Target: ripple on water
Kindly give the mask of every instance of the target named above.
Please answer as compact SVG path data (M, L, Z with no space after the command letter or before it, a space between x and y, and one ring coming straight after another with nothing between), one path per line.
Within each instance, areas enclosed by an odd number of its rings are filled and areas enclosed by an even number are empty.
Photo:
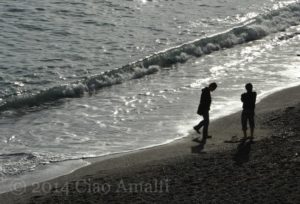
M45 163L131 150L162 143L186 136L197 119L196 110L201 89L212 81L217 81L220 85L217 91L213 93L214 103L212 109L212 117L218 117L241 108L239 98L245 82L252 81L259 93L267 92L273 88L284 86L288 82L299 81L299 76L294 74L299 66L299 59L295 58L293 62L289 61L291 54L285 50L295 50L299 47L298 38L290 38L280 44L273 35L263 40L214 53L162 70L157 74L104 89L92 96L66 100L58 106L50 106L40 111L31 111L28 115L17 111L6 111L1 113L1 139L0 148L5 152L27 153L17 155L12 159L4 156L0 159L5 165L3 172L13 175L27 171ZM151 53L177 44L195 38L190 34L208 30L214 32L225 29L230 23L227 18L227 25L223 24L228 16L234 16L238 13L245 17L251 9L257 10L261 8L249 9L249 1L245 2L245 7L234 10L224 10L219 19L210 20L210 14L220 9L220 5L211 6L201 12L193 7L192 1L182 2L180 8L177 1L153 1L139 6L140 10L135 10L136 1L114 3L107 1L85 2L62 9L68 2L46 2L36 1L34 8L46 7L43 14L56 21L47 21L43 25L31 23L42 14L23 15L22 12L12 12L18 21L12 22L4 18L6 23L0 28L6 34L16 33L2 49L12 51L11 43L15 45L19 52L13 52L14 56L0 56L5 61L0 65L1 69L11 71L2 78L10 85L0 87L0 93L4 93L7 87L17 86L21 90L42 90L50 84L59 84L74 79L74 75L91 75L120 66ZM44 58L40 58L41 50L33 50L28 55L28 49L36 46L41 46ZM20 37L19 29L25 31L18 45L14 41ZM188 19L196 19L200 19L198 24L192 26ZM36 70L39 75L31 76L32 70ZM106 46L98 53L99 44ZM101 53L105 48L111 55ZM107 35L113 27L114 35ZM89 30L81 29L89 26L93 28ZM29 46L23 49L18 49L18 46ZM142 52L135 47L144 47ZM22 87L12 82L23 83ZM160 43L155 44L156 39L160 39ZM177 35L181 32L189 35ZM33 84L31 78L37 79ZM152 6L159 3L160 7ZM31 153L34 157L26 156ZM175 13L177 19L173 20Z

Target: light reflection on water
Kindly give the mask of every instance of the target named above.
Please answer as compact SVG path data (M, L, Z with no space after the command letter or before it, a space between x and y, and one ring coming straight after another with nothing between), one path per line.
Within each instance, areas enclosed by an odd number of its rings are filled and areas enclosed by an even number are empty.
M202 87L215 80L220 87L213 94L212 118L216 118L233 112L241 108L240 95L244 90L244 84L251 81L259 94L264 94L275 88L285 87L299 80L299 58L294 55L299 46L299 36L281 42L277 36L272 35L263 40L242 45L199 58L190 60L186 63L177 65L146 77L99 90L97 94L81 98L64 100L55 106L47 106L38 111L8 111L2 114L0 123L1 133L0 137L1 161L5 174L11 175L32 169L40 164L77 158L97 156L131 150L172 141L176 138L188 135L197 118L196 112ZM15 33L17 40L14 48L1 55L1 82L6 92L11 92L10 87L20 93L23 88L33 90L47 87L65 81L81 78L87 75L123 65L145 55L197 37L225 29L255 14L247 10L258 10L246 2L235 11L241 15L237 19L232 10L221 11L214 4L205 9L206 13L201 13L196 9L189 13L190 20L179 7L175 18L164 10L172 8L172 1L152 1L155 3L147 2L142 8L139 4L140 15L146 16L151 14L152 18L132 18L134 12L131 7L124 10L124 5L110 5L113 9L113 16L121 22L106 23L101 27L93 16L99 13L107 16L110 11L99 12L103 7L94 7L91 2L84 2L90 9L84 22L75 20L81 13L57 10L57 5L45 12L59 17L58 29L41 36L42 30L34 37L31 32L38 28L22 24L25 31L24 38L20 38L20 33ZM161 20L156 13L165 15L164 24L154 23ZM208 13L219 13L219 18L207 18ZM68 25L85 25L81 28L67 27ZM28 37L33 37L40 43L30 40L27 44ZM124 13L129 12L128 18L120 18ZM15 11L14 16L23 15L21 11ZM63 16L72 21L60 21ZM191 5L185 4L185 9L190 10ZM26 49L17 49L26 44ZM44 23L43 28L51 25ZM148 22L151 26L144 26ZM46 36L47 40L41 42ZM23 23L28 23L26 18ZM129 35L124 38L124 33ZM5 16L11 20L14 18Z
M177 138L189 135L193 126L197 121L196 111L202 87L215 80L219 85L218 89L212 93L213 101L211 117L216 118L233 112L241 108L240 95L244 90L244 83L252 82L256 91L262 96L275 88L285 87L299 80L298 70L300 59L296 57L292 57L297 49L299 37L290 40L283 44L275 42L276 35L262 40L215 53L204 57L199 62L199 59L193 59L184 64L179 64L171 70L162 70L157 74L140 79L129 81L122 84L103 89L93 96L67 100L59 106L51 106L46 110L29 113L17 118L11 117L1 120L1 142L2 152L8 154L15 152L31 152L34 156L37 163L22 158L21 162L27 163L31 162L32 168L38 163L45 162L103 155L115 152L121 152L172 141Z

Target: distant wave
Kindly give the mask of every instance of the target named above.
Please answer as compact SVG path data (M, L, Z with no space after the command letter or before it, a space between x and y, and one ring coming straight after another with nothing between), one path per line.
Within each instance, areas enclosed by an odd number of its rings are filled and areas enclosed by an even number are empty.
M0 158L4 158L15 157L26 157L28 159L32 159L36 157L34 155L30 153L18 152L19 153L4 154L0 154Z
M143 77L143 76L155 73L162 67L167 67L177 63L183 63L192 57L198 57L223 49L230 48L236 45L260 39L272 33L283 31L288 28L300 24L300 3L295 3L286 7L258 16L241 26L236 27L221 33L192 41L154 54L124 66L120 68L108 71L102 73L71 84L62 85L41 91L35 94L24 94L7 98L0 104L0 111L19 108L37 106L49 102L64 98L69 98L80 97L85 94L109 86L122 83L124 81Z

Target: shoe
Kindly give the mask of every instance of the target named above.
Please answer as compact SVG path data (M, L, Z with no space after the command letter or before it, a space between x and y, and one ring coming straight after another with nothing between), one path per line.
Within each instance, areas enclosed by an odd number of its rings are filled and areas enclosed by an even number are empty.
M198 130L196 126L193 127L195 131L199 134L201 134L199 130L199 128Z

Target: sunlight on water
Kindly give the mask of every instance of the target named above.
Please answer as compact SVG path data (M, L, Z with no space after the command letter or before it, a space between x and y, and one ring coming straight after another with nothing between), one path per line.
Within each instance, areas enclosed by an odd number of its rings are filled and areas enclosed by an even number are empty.
M257 20L267 24L234 30L224 39L215 36L213 42L199 48L192 44L178 54L178 49L170 53L157 52L157 64L147 67L134 67L119 70L113 68L123 66L145 56L200 37L215 33L226 30L258 16L273 4L267 0L262 8L257 2L237 1L220 3L208 1L203 2L189 1L150 1L139 0L122 2L107 1L101 2L87 1L79 5L63 6L52 0L45 4L23 5L24 9L15 9L16 5L1 7L1 17L2 34L0 40L5 42L4 49L8 52L0 52L0 96L4 98L11 95L28 93L28 98L24 97L11 103L20 109L7 110L1 113L0 160L2 165L1 176L11 176L33 170L39 166L53 162L124 152L166 143L191 134L192 127L200 120L196 113L202 88L215 80L220 87L212 94L213 100L211 118L215 119L241 109L240 95L244 90L244 83L252 82L261 99L271 92L297 83L300 76L299 72L300 58L297 54L299 43L299 27L292 27L283 31L280 26L288 28L298 16L288 11L273 21L262 19ZM31 110L22 109L22 103L29 104L41 98L47 98L41 106L33 106ZM258 35L261 27L266 28L267 37L250 42L249 38ZM281 18L288 18L287 23L270 28L268 23L280 22ZM47 90L40 97L30 98L31 94L39 90ZM83 83L73 84L68 82L87 80L87 85ZM21 16L25 18L19 22L14 21ZM58 88L54 88L61 83L68 84ZM54 97L55 105L48 105ZM31 21L36 18L39 23L35 24ZM277 3L282 7L281 1L272 1ZM160 67L160 63L171 63ZM105 70L113 70L103 75ZM66 99L60 95L71 97Z

